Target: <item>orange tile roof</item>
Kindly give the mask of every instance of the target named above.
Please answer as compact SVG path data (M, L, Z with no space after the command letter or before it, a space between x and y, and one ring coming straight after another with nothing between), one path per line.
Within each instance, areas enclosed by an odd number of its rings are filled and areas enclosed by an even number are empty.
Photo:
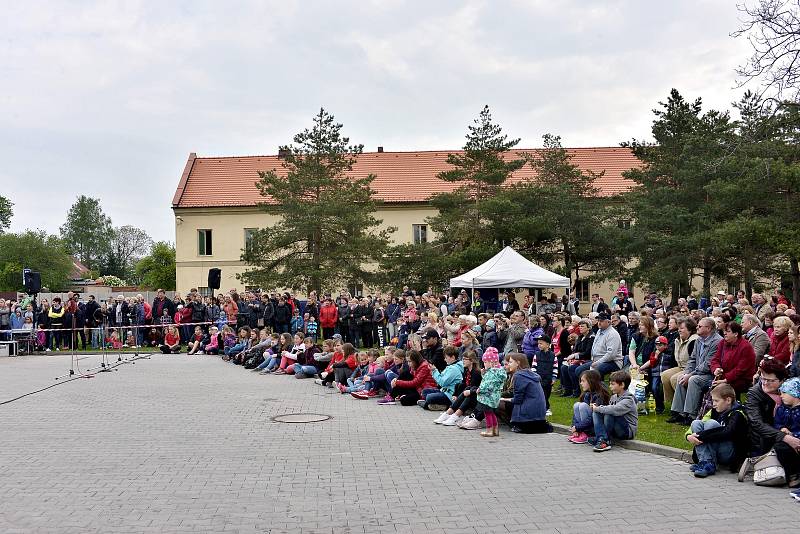
M197 157L193 152L188 160L173 199L172 208L253 206L264 201L254 185L258 177L258 171L276 170L283 173L279 156L210 157ZM452 168L446 163L447 153L461 153L458 151L374 152L361 154L352 170L354 176L377 175L372 185L378 199L387 203L424 203L435 193L452 191L459 185L436 178L437 173ZM629 149L618 147L576 148L567 149L574 163L582 169L605 173L596 183L603 196L610 196L630 189L633 183L622 176L622 172L642 165ZM512 181L535 178L535 171L527 165L512 175ZM536 153L538 149L526 149L515 152Z

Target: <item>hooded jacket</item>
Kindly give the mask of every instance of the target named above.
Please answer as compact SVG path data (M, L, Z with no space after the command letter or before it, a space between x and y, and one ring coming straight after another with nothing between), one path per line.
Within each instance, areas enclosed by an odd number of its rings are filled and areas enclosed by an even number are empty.
M638 425L638 417L636 400L632 394L626 390L620 395L612 395L609 404L604 406L596 406L596 413L618 416L624 416L632 435L635 436Z
M539 375L529 369L521 369L513 374L513 406L511 420L512 423L520 423L545 420L546 406L546 402Z
M443 393L444 393L451 397L455 394L455 388L463 381L464 367L462 361L457 361L452 364L446 366L442 372L435 368L432 371L432 376Z

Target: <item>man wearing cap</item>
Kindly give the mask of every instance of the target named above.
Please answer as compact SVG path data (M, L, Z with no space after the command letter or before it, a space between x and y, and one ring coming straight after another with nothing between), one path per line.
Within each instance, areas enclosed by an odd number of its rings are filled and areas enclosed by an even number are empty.
M597 371L604 377L608 374L621 369L623 360L623 356L621 339L618 333L611 324L611 316L607 313L602 313L597 316L597 322L598 329L595 335L592 346L591 355L592 361L581 365L575 370L575 377L579 379L582 373L589 369L593 369Z
M430 363L441 373L447 365L445 361L440 337L437 331L432 328L428 328L423 335L424 345L422 352L423 357Z

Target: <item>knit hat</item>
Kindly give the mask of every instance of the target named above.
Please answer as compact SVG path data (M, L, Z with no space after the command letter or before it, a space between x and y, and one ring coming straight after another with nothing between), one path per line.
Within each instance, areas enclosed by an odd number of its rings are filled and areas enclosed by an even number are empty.
M486 324L487 329L493 329L496 327L494 319L489 319Z
M482 360L487 368L489 367L493 367L499 364L499 356L498 351L495 347L489 346L485 351L482 356Z
M780 391L789 395L796 398L800 398L800 378L795 377L787 380L780 386Z

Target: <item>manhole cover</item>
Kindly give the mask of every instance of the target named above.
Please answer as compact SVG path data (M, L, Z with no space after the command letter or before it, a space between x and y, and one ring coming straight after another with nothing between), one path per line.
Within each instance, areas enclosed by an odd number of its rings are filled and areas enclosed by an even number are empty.
M271 421L282 423L309 423L325 421L331 419L331 416L322 414L306 413L298 413L294 414L287 414L274 416Z

